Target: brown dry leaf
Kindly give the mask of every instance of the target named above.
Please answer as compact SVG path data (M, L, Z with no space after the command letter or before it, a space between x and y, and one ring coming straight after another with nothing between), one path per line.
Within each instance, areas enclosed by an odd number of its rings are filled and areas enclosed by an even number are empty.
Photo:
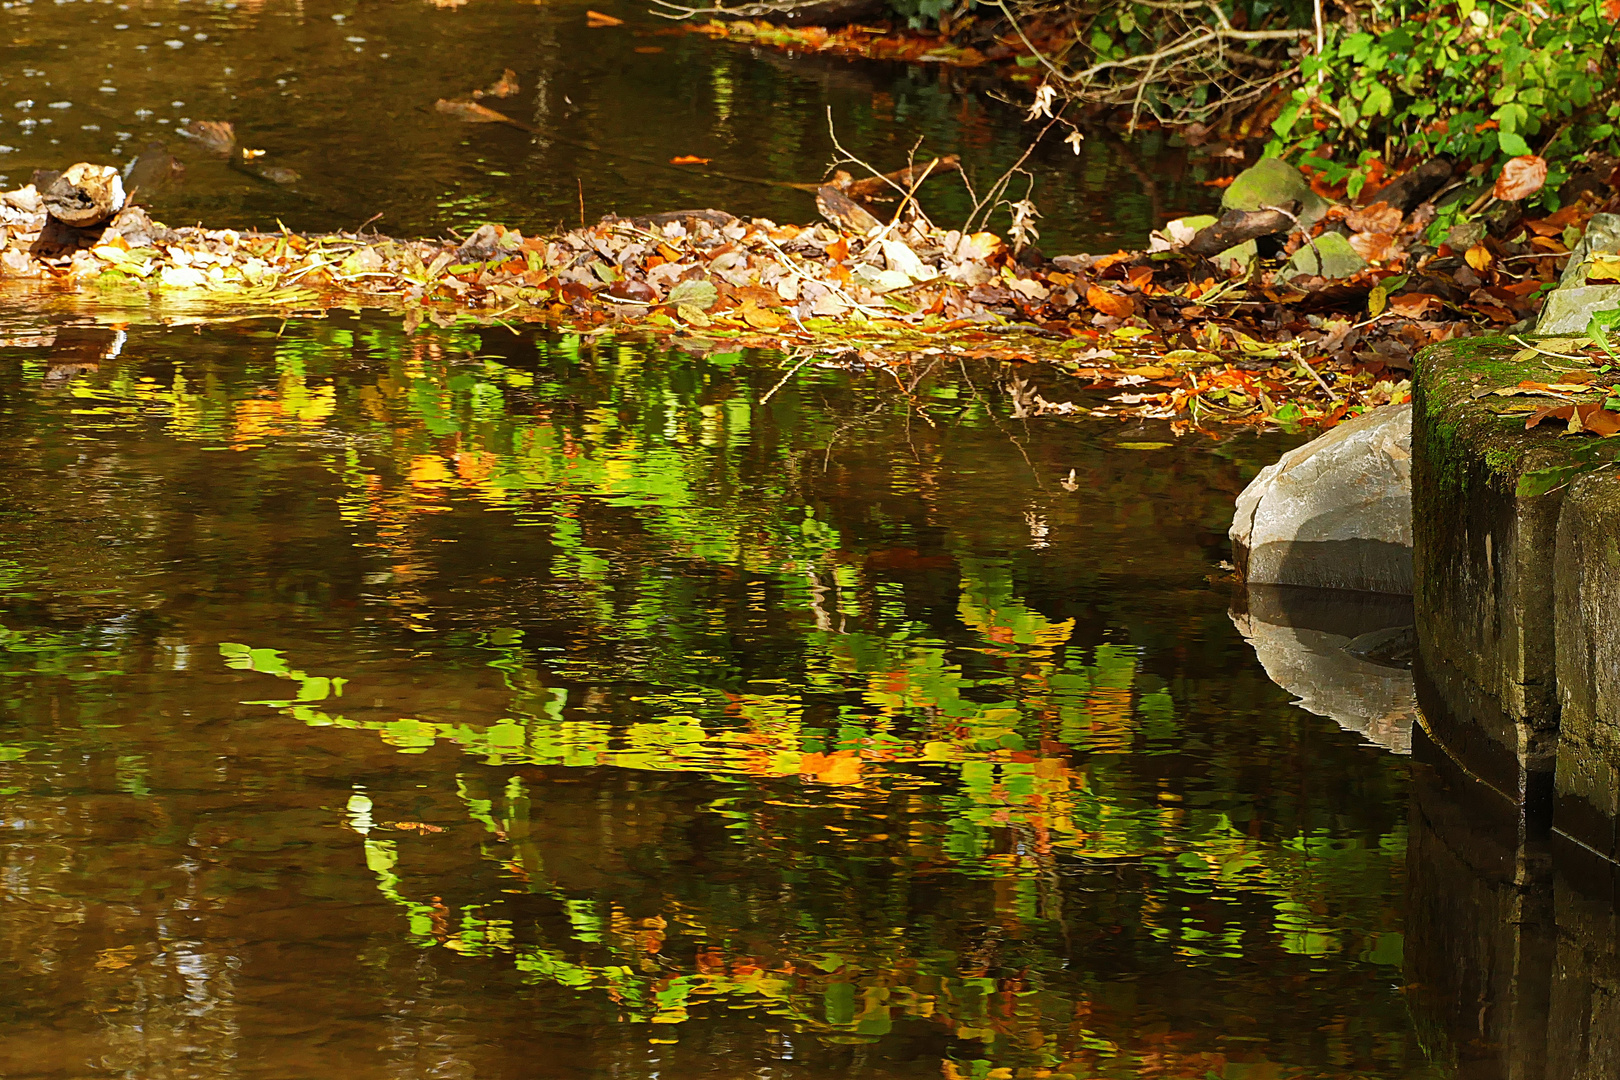
M1348 242L1353 249L1369 262L1378 263L1389 261L1398 255L1400 250L1391 234L1383 232L1358 232L1351 235Z
M434 105L438 112L454 116L468 123L510 123L510 118L497 111L471 101L454 101L439 99Z
M1115 294L1094 284L1087 289L1086 299L1089 305L1104 314L1118 318L1126 318L1134 313L1135 306L1131 298Z
M1526 155L1512 159L1506 163L1493 188L1493 194L1497 199L1508 201L1523 199L1541 189L1545 182L1547 174L1547 162L1537 155Z
M520 92L520 86L515 72L510 69L505 69L501 78L487 89L481 90L474 90L472 96L476 99L485 97L504 98L516 95Z
M594 28L616 27L624 25L624 20L592 10L587 10L586 15L588 26Z
M1538 408L1528 416L1524 425L1527 430L1536 426L1546 419L1569 420L1573 413L1575 406L1566 404L1558 406L1545 406Z
M786 325L787 320L771 311L765 310L756 305L751 299L743 303L738 313L747 324L759 330L774 331Z
M1419 319L1431 311L1441 308L1443 303L1439 297L1432 294L1422 293L1410 293L1391 297L1389 301L1389 308L1396 314L1406 318Z
M1600 403L1590 405L1579 405L1575 407L1582 429L1603 437L1609 437L1620 433L1620 413L1605 409Z
M1393 233L1400 228L1403 218L1402 212L1385 202L1378 202L1359 210L1353 211L1345 216L1345 223L1354 233Z
M421 822L411 821L398 821L387 823L390 828L402 831L411 831L421 833L441 833L445 831L443 827Z
M1477 272L1483 272L1490 266L1493 257L1490 251L1481 243L1473 246L1466 251L1464 257L1467 264Z
M1135 288L1141 289L1152 282L1154 270L1152 266L1137 266L1130 268L1127 272L1127 282Z

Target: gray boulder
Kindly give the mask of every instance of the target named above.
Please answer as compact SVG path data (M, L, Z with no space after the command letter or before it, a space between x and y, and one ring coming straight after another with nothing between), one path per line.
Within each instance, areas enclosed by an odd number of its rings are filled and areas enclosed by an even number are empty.
M1588 284L1587 273L1593 255L1620 253L1620 214L1597 214L1592 217L1582 238L1572 252L1557 289L1548 295L1536 327L1536 333L1542 335L1578 334L1584 331L1593 313L1620 307L1620 283Z
M1381 407L1340 425L1262 470L1238 498L1230 535L1239 572L1248 582L1409 595L1412 590L1411 405Z
M1299 170L1278 158L1265 158L1239 174L1224 191L1221 208L1251 211L1269 207L1282 207L1291 202L1299 203L1297 215L1303 225L1313 224L1325 214L1329 206L1327 201L1315 193Z

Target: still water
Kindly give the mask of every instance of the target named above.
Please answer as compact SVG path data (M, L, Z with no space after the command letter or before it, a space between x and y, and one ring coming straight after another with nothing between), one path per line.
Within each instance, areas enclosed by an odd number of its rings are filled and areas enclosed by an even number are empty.
M915 370L801 368L778 356L468 324L403 333L397 317L333 310L284 321L217 312L112 312L49 289L0 297L0 1078L815 1078L991 1080L1608 1077L1620 1062L1614 882L1487 801L1411 728L1406 675L1345 662L1335 618L1294 624L1253 598L1234 604L1223 561L1233 496L1300 436L1200 435L1022 415L1021 401L1083 396L1060 379L949 357ZM788 182L819 178L831 153L827 107L851 150L894 168L921 134L925 153L959 152L980 183L1016 160L1029 133L967 73L778 55L672 33L634 4L595 3L629 25L592 31L580 3L319 0L0 2L0 174L17 185L35 168L130 158L156 142L185 160L185 177L144 195L170 223L348 229L382 210L382 229L409 236L496 219L535 233L579 215L706 205L800 221L814 212L800 191L681 172L668 158L694 153L731 175ZM1033 156L1047 250L1136 244L1168 215L1209 205L1211 164L1151 140L1125 147L1099 136ZM299 183L279 188L232 171L173 134L190 119L228 120ZM509 68L525 89L506 109L544 132L460 126L432 110ZM1377 689L1347 698L1299 644ZM943 222L967 211L966 192L942 185L927 204Z
M901 168L919 139L921 155L960 154L979 194L1017 159L1035 132L1015 106L991 99L982 75L938 65L898 66L757 50L682 32L638 0L591 0L591 6L627 20L624 27L589 29L585 0L128 0L0 0L0 182L19 187L36 168L60 169L75 161L127 162L154 143L184 161L184 178L161 186L149 175L140 198L170 225L351 230L381 211L376 228L400 236L437 235L494 220L532 234L579 221L581 198L589 221L611 210L626 215L707 206L798 223L817 218L811 195L768 183L822 179L834 155L828 111L845 148L885 170ZM1157 134L1128 147L1096 131L1077 155L1055 137L1029 160L1044 244L1049 253L1137 246L1168 217L1213 206L1219 192L1198 183L1218 173L1215 161L1168 148ZM232 121L246 145L266 152L261 162L298 171L302 181L284 188L241 174L175 133L190 120ZM543 132L538 136L499 125L467 125L434 111L435 100L461 98L496 81L506 67L516 72L522 92L492 104ZM973 206L958 178L931 182L924 205L947 228L961 223ZM706 176L669 160L687 155L710 159L710 169L755 183ZM1013 86L998 93L1027 98L1029 89Z
M1160 431L1012 418L1005 371L950 361L911 375L807 369L768 399L781 371L770 357L676 352L632 341L455 329L402 334L396 321L334 312L327 319L128 330L118 355L88 367L60 363L82 331L60 330L55 349L0 350L0 606L1 976L0 1075L69 1077L986 1076L1445 1076L1413 1033L1402 977L1408 762L1289 704L1233 629L1219 563L1232 496L1283 440L1167 438Z

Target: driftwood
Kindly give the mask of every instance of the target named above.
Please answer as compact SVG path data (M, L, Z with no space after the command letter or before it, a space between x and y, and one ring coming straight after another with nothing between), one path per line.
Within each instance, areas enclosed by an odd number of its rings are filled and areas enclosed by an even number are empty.
M1376 193L1376 199L1389 204L1404 215L1436 194L1452 178L1454 166L1446 157L1435 157L1390 182Z
M1286 233L1296 227L1297 219L1293 216L1297 211L1297 203L1290 202L1277 209L1267 209L1251 211L1229 210L1217 221L1199 231L1184 248L1188 253L1206 257L1215 255L1231 247L1262 236Z
M912 166L883 175L854 180L846 173L841 171L834 174L834 184L843 194L856 201L870 201L878 198L898 196L900 192L912 190L926 180L960 171L960 158L953 154L932 160L922 165Z
M717 3L710 6L689 5L665 0L653 0L666 11L653 12L667 18L682 19L701 15L720 20L745 19L789 26L842 26L865 21L886 18L889 14L885 0L759 0L743 3Z
M816 207L823 217L836 226L860 234L864 234L881 225L877 218L834 186L825 184L816 191Z

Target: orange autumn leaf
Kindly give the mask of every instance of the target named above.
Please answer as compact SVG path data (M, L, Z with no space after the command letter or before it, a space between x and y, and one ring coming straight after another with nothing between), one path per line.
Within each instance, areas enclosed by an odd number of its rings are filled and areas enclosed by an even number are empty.
M1483 272L1490 266L1493 257L1490 251L1482 243L1475 245L1467 250L1464 255L1465 260L1469 266L1477 272Z
M1392 234L1399 228L1403 220L1402 212L1385 202L1377 202L1367 207L1348 213L1345 217L1345 223L1355 233Z
M1125 318L1134 313L1135 307L1131 298L1112 293L1098 286L1094 285L1088 288L1086 296L1088 304L1103 314L1118 318Z
M1510 160L1506 163L1493 188L1493 194L1498 200L1511 201L1522 199L1541 189L1547 178L1547 162L1537 155L1525 155Z
M612 27L624 25L624 20L592 10L587 10L586 15L588 27L599 28Z
M760 308L753 300L748 300L741 307L738 313L748 325L760 330L771 331L777 330L786 325L787 320L771 311Z
M679 165L702 164L709 164L712 159L691 155L679 155L670 160L671 164Z
M1432 294L1422 293L1409 293L1389 298L1389 308L1396 314L1406 318L1419 319L1429 312L1442 306L1441 298Z

